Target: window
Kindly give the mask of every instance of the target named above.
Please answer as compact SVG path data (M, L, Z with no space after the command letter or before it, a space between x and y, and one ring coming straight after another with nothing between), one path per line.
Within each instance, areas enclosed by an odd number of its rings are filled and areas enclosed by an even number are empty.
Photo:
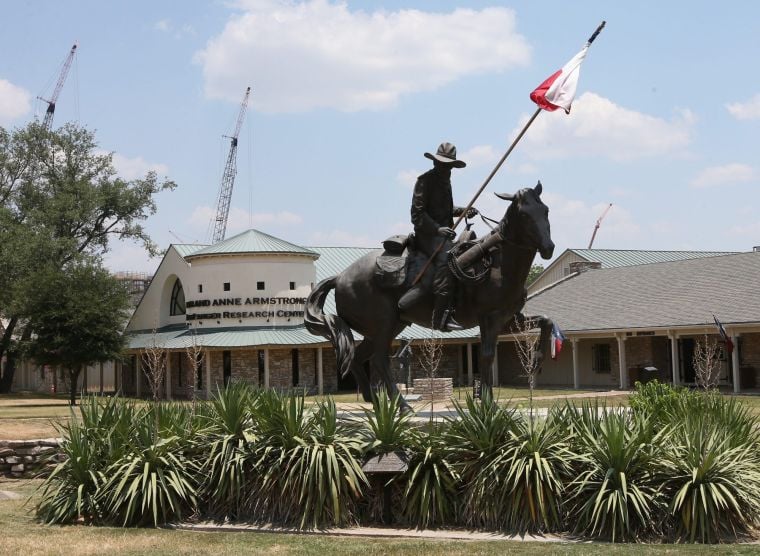
M592 347L592 367L594 372L599 373L611 373L611 353L610 344L594 344Z
M223 282L223 290L226 291L230 291L230 284L229 282L225 282L224 284Z
M292 281L290 282L289 283L289 289L291 290L295 290L296 288L296 283Z
M181 352L176 352L176 359L177 359L176 363L178 382L178 387L184 387L184 382L183 378L184 372L183 365L183 361L185 354Z
M198 287L198 293L202 293L203 292L203 288L202 284L199 284Z
M197 358L195 366L196 372L196 390L203 390L203 352L197 354Z
M180 280L177 278L174 284L172 291L170 303L170 316L181 315L185 315L185 298L183 288Z
M225 387L228 385L231 379L232 371L231 351L223 351L223 383Z
M265 282L263 281L257 281L257 290L264 290L265 288Z
M264 350L258 350L258 356L257 354L258 364L258 382L260 387L263 387L265 383L265 354Z

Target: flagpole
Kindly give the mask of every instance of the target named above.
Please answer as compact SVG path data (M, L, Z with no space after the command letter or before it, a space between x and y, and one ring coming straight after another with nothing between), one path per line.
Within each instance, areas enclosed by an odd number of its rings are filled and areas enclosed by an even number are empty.
M542 110L543 109L539 106L524 126L505 153L501 158L455 222L452 229L456 229L480 195L487 186L511 153L517 144L522 138ZM416 285L432 263L435 258L440 252L446 242L441 242L429 258L426 263L413 280L412 286ZM607 21L602 21L587 42L587 46L593 42L605 26Z

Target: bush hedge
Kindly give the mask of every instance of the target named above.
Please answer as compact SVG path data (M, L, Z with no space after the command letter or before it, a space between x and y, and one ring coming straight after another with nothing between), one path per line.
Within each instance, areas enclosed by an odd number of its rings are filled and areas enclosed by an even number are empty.
M361 467L367 457L401 451L409 465L406 473L389 480L397 523L414 527L461 526L514 533L571 533L583 538L616 541L662 540L713 543L752 534L760 521L760 437L757 418L742 405L715 392L698 392L652 382L637 386L628 409L593 404L557 406L540 418L503 406L489 397L455 404L456 416L441 423L419 422L398 411L398 400L379 394L363 417L341 419L332 400L307 406L302 398L232 383L206 404L161 403L141 406L124 399L86 400L79 408L80 416L62 427L64 458L40 487L37 518L49 524L79 523L150 527L189 518L250 521L308 528L340 527L379 519L380 497Z

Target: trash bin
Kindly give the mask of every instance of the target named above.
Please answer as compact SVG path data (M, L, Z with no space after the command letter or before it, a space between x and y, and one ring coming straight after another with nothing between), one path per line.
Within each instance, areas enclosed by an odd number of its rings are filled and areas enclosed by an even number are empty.
M645 366L641 371L641 382L644 383L659 379L659 371L656 367L652 366Z

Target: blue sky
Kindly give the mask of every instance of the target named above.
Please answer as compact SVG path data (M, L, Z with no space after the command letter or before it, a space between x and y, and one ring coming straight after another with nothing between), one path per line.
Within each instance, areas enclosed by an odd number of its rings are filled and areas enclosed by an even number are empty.
M229 141L221 136L231 132L246 85L253 87L250 109L240 136L238 168L227 235L253 227L301 245L375 246L387 236L409 230L409 205L415 176L430 167L423 155L443 141L454 142L468 167L453 174L455 203L465 205L534 108L528 93L575 54L603 18L608 24L585 60L572 114L543 112L476 206L498 218L506 208L490 192L513 191L542 179L558 254L567 247L587 247L596 218L613 202L594 244L598 248L748 250L760 243L760 169L756 158L760 127L760 75L756 70L760 41L760 3L739 0L720 8L713 2L499 2L406 1L360 2L251 0L236 2L5 1L0 45L0 126L20 126L45 110L34 97L51 93L61 64L73 42L79 41L78 55L57 106L54 126L73 119L96 131L103 150L114 151L117 170L128 179L153 168L177 182L177 191L160 194L158 212L146 225L159 245L207 240ZM158 265L133 245L115 245L106 263L115 270L153 270Z

